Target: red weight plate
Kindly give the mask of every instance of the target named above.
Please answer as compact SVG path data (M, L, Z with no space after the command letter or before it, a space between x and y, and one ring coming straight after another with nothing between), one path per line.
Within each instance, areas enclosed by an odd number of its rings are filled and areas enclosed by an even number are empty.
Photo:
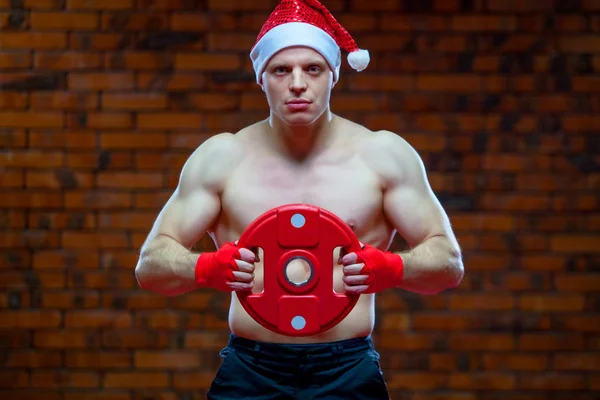
M331 212L315 206L302 204L293 204L275 208L263 214L251 223L238 240L238 247L248 248L259 247L263 248L264 288L260 294L243 291L235 292L242 305L252 318L271 331L288 336L304 336L313 335L330 329L348 315L358 301L359 295L341 294L335 292L333 286L333 250L340 246L351 252L360 250L360 243L348 225ZM296 286L286 278L285 269L288 262L296 258L302 258L312 266L312 274L308 283L302 286Z

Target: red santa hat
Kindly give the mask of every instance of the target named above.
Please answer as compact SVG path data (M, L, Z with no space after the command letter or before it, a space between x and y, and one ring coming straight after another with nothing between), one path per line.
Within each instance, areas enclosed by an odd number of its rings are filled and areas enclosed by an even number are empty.
M368 66L370 59L368 51L359 49L354 40L344 27L338 22L325 6L317 0L282 0L272 13L264 24L251 51L250 55L256 75L257 82L261 84L261 76L264 69L271 57L284 48L295 46L304 46L309 47L320 53L328 63L334 73L334 82L338 80L341 61L341 48L349 52L348 61L351 67L358 71L362 71Z

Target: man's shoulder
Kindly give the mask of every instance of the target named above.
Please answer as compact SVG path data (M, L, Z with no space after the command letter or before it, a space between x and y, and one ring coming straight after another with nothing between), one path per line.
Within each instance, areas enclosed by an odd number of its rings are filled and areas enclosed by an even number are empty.
M237 163L242 152L239 140L234 133L226 132L222 132L209 137L200 144L189 157L182 170L182 183L188 182L192 185L199 183L206 184L210 186L219 186L225 177L229 175Z
M412 145L399 134L386 130L372 131L364 132L360 136L360 143L359 147L366 161L383 180L388 183L403 181L407 176L411 176L417 171L421 169L422 162L418 154Z

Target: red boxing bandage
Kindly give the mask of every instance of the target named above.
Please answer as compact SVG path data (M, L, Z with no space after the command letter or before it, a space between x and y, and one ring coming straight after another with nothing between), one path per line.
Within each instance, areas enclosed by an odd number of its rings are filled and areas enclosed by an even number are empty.
M388 289L397 287L402 283L404 275L404 267L403 260L400 255L382 251L369 245L365 245L363 250L356 252L357 258L357 263L365 263L360 273L369 276L366 284L368 287L364 293L376 293Z
M239 249L232 243L224 243L217 252L212 252L202 253L197 260L195 271L195 279L197 284L201 287L209 287L224 291L233 291L226 283L234 281L235 277L233 271L239 270L237 265L235 259L240 257Z

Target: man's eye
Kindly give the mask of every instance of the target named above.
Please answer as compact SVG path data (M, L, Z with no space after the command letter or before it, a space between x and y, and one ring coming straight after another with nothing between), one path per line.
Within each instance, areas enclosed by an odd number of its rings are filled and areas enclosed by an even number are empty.
M322 69L318 66L314 65L309 68L309 70L312 72L320 72L321 70Z

